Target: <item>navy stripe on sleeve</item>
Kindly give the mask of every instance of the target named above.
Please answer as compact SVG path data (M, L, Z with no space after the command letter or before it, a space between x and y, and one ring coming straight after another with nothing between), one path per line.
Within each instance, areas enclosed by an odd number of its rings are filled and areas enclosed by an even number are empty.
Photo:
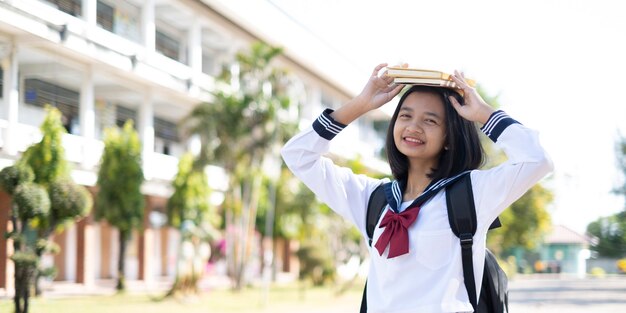
M347 126L334 120L330 115L334 111L331 109L326 109L313 123L313 129L322 137L328 140L332 139L341 131Z
M480 128L493 142L497 142L498 138L505 129L509 126L513 124L521 124L509 116L502 110L497 110L492 114L484 125Z

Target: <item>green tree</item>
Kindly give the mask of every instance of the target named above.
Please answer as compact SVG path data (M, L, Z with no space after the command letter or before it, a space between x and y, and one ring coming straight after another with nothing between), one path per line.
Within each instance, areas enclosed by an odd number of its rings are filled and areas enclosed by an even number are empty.
M15 265L14 283L15 289L14 302L15 312L18 313L28 312L29 304L30 290L35 278L38 263L33 244L27 246L27 234L29 222L32 218L49 209L49 204L47 195L44 189L32 183L34 176L32 169L26 166L11 166L3 169L0 173L0 187L12 197L12 202L11 219L13 227L12 231L6 235L13 240L13 245L14 253L11 258Z
M61 177L68 177L68 166L65 157L65 152L62 143L62 139L66 132L61 120L62 113L57 109L52 107L46 107L47 113L45 118L40 127L43 136L40 142L29 147L22 156L21 161L30 166L35 175L35 183L41 184L46 187L52 182Z
M226 228L235 230L227 233L227 256L230 272L236 289L242 288L243 274L251 256L256 217L262 186L262 167L267 158L279 158L275 152L288 134L285 128L290 128L286 123L279 123L279 118L288 108L290 102L287 93L288 79L285 72L274 67L271 62L282 53L281 49L262 43L254 43L249 51L238 53L236 57L237 70L224 69L217 82L218 90L214 94L213 101L199 104L184 121L189 133L199 135L202 142L199 163L203 165L212 163L223 167L229 176L229 184L224 203Z
M177 272L174 284L166 296L170 296L177 293L198 292L197 284L202 275L203 266L208 260L209 256L206 252L209 247L209 241L215 237L215 226L218 222L219 216L210 210L211 206L209 201L210 191L207 177L203 168L196 163L191 153L186 153L179 159L178 172L172 183L174 192L167 202L167 216L168 225L179 230L181 237L177 259ZM191 247L191 255L184 255L181 247Z
M281 175L277 184L276 201L276 219L274 228L276 236L288 239L302 240L306 239L308 232L308 228L314 226L307 223L316 212L319 205L314 194L292 174L286 167L281 170Z
M593 243L590 250L597 252L600 257L619 258L626 257L626 210L607 217L601 217L591 223L587 227L587 232L591 235L595 237L594 244Z
M488 240L490 249L499 255L511 253L513 248L519 247L529 251L535 250L542 241L545 234L550 230L551 224L551 219L549 214L545 209L553 200L553 195L551 191L545 188L540 184L536 184L519 199L515 202L500 215L500 219L502 227L491 231Z
M333 213L328 207L318 202L314 194L298 179L287 169L283 168L281 172L281 179L277 182L276 199L276 212L275 235L290 240L295 240L300 243L300 247L296 253L300 263L299 280L303 283L309 281L316 285L320 285L334 280L336 267L335 256L345 254L331 248L334 238L340 240L341 232L331 232L332 225L343 222L342 218ZM337 253L329 253L329 251L337 251Z
M61 113L57 108L47 107L48 112L40 128L43 135L41 141L29 147L18 162L22 166L30 167L34 174L34 182L46 189L50 198L50 214L43 215L37 220L35 225L40 237L46 239L55 231L61 230L69 223L88 214L92 206L91 196L85 188L74 183L69 174L69 170L62 142L63 135L67 133L61 121Z
M3 169L0 173L0 185L13 199L13 208L11 214L13 231L7 235L14 240L14 259L16 266L15 284L16 288L15 300L16 312L28 312L28 300L31 284L35 284L36 294L40 293L38 282L40 276L55 273L54 268L44 269L39 267L41 257L46 252L58 252L58 248L48 239L52 233L61 230L75 220L87 215L91 208L91 197L85 188L74 183L70 178L62 144L62 138L65 131L61 122L61 113L55 108L47 107L47 114L40 128L43 135L41 141L29 147L15 165Z
M140 188L144 180L141 159L141 144L137 133L134 129L132 120L128 120L121 130L116 127L105 129L104 149L99 170L97 183L99 190L96 199L96 207L95 216L96 220L104 220L119 230L118 279L116 289L121 291L125 289L125 278L124 274L126 250L127 244L131 237L133 231L142 227L144 212L144 197L141 192Z
M21 313L27 313L29 308L29 303L30 289L38 275L39 258L36 252L37 241L29 238L30 222L34 219L42 218L49 212L50 204L47 192L42 186L34 183L24 183L17 187L13 195L13 199L16 208L15 212L17 217L18 223L14 224L16 227L11 237L16 243L17 249L11 258L15 265L15 294L14 299L15 307L15 311Z
M33 219L33 227L36 232L37 241L35 252L38 260L47 252L58 252L58 247L49 240L50 236L55 232L59 232L76 220L88 215L92 206L91 196L84 187L74 183L70 177L68 164L65 155L62 139L66 132L61 120L62 113L57 108L46 106L47 113L40 127L42 138L39 142L29 147L24 153L18 162L22 165L31 168L34 174L34 182L46 190L49 198L50 206L49 212ZM37 295L41 294L41 289L39 285L40 277L47 274L52 275L57 271L53 268L39 269L35 281L35 291ZM60 185L66 186L66 192L63 199L56 196Z

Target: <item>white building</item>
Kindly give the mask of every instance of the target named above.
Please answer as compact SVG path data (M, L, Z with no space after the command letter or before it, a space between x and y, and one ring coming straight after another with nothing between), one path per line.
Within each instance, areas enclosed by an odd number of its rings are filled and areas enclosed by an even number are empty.
M64 138L66 156L73 165L72 178L84 186L95 186L97 169L103 146L103 129L113 125L121 125L128 119L135 120L143 145L144 170L147 180L143 188L146 198L146 217L152 212L164 212L165 202L171 192L169 184L176 172L178 159L188 146L177 131L177 122L199 102L210 100L214 79L222 65L232 62L234 54L256 40L264 40L276 45L285 45L238 19L236 12L225 12L218 1L173 0L0 0L0 168L11 165L28 146L38 141L41 136L38 128L44 117L44 104L50 104L61 110L68 133ZM55 264L60 271L57 279L89 284L95 280L114 276L117 251L116 232L105 224L94 222L91 216L55 238L63 252L47 261ZM293 49L286 49L287 53L278 61L300 80L302 105L299 109L303 125L308 124L326 107L336 107L351 97L354 92L332 80L329 69L323 70L301 60ZM177 242L175 232L150 223L146 218L146 230L134 238L128 250L127 269L128 278L149 281L160 277L173 275L173 259ZM377 157L383 144L384 136L374 130L371 119L363 119L356 125L347 129L341 154L346 157L360 155L367 164L381 171L389 171ZM0 290L12 290L13 270L10 259L12 246L0 235ZM0 192L0 231L4 232L11 225L7 219L10 201L6 194ZM364 144L351 144L355 138L359 138Z

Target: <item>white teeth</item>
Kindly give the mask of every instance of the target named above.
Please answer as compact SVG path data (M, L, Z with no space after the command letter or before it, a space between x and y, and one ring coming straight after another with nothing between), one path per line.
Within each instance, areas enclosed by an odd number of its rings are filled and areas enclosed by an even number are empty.
M405 137L405 140L411 142L422 144L423 144L423 141L422 141L418 139L407 137Z

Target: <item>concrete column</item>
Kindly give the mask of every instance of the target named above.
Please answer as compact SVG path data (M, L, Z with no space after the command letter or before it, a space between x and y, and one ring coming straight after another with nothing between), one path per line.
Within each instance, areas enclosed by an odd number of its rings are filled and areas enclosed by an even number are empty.
M115 277L112 270L114 267L113 254L113 236L111 226L105 222L100 222L100 245L101 249L100 262L100 278L107 279Z
M84 71L81 87L80 94L79 120L80 128L80 134L85 140L82 149L83 149L82 162L83 167L88 168L93 167L97 162L96 158L91 156L94 150L93 148L95 136L95 114L94 103L95 103L94 92L93 71L90 67Z
M64 265L66 273L65 276L65 280L70 281L76 281L77 277L77 242L78 244L77 235L77 224L73 224L65 229L66 237L66 245L64 249L59 252L65 255L65 265Z
M202 27L198 17L193 17L190 28L188 30L187 46L188 54L188 64L191 68L191 75L188 87L191 95L197 96L200 91L198 80L200 75L202 72Z
M160 255L161 263L160 276L168 276L168 268L170 261L168 257L169 230L169 227L163 227L159 229L160 237Z
M145 48L148 55L155 51L155 35L156 31L155 20L155 0L145 0L141 10L141 30L143 39L143 43Z
M67 229L59 233L53 234L53 240L59 247L59 253L54 255L54 265L57 270L57 274L54 280L57 281L63 281L67 279L67 270L66 266L67 266L66 260L67 240Z
M76 282L89 286L94 284L95 280L96 251L94 251L95 243L94 225L90 221L88 216L77 223L77 243L76 260L77 264L76 269Z
M151 157L154 152L155 136L154 126L153 99L153 92L149 90L144 94L144 98L139 111L138 131L142 144L142 157L144 176L148 179L152 178L150 162Z
M4 102L5 116L8 122L8 127L4 133L3 143L3 151L9 155L17 155L17 142L16 138L17 134L19 100L18 77L18 71L17 48L14 43L10 43L7 49L7 53L2 60L3 76L3 100Z
M188 31L188 47L189 57L188 55L189 62L189 66L191 67L194 74L198 74L202 72L202 35L201 24L198 18L193 18L192 24Z
M138 280L144 280L145 284L150 284L154 282L154 269L153 271L154 263L154 240L155 232L153 228L145 227L142 233L140 233L138 244L138 255L139 267Z
M97 23L97 0L82 0L82 15L87 25L87 29L90 30L96 27Z

